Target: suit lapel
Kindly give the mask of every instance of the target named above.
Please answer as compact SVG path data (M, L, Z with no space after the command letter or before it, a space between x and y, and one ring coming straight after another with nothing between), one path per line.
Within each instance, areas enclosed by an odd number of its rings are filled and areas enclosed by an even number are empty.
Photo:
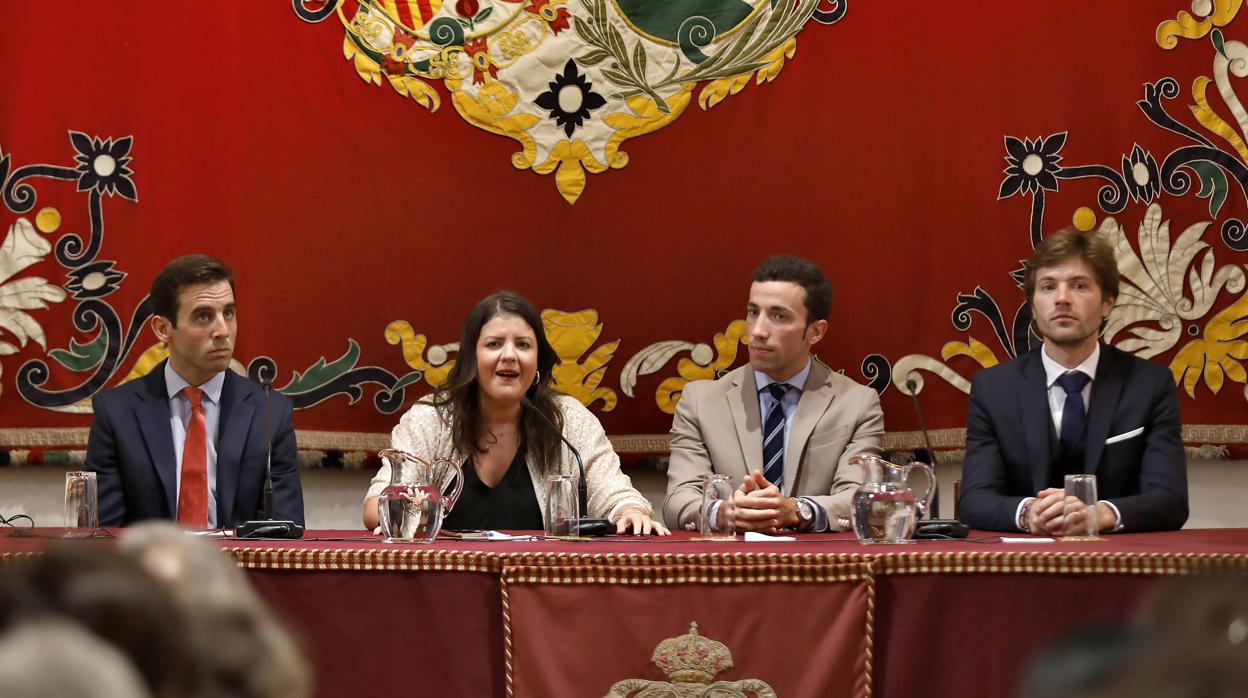
M1084 473L1095 474L1110 430L1113 415L1117 408L1124 386L1124 380L1121 373L1122 364L1112 349L1102 345L1096 376L1092 383L1089 406L1087 412Z
M230 527L234 521L234 505L241 469L244 447L250 428L254 407L243 393L241 381L245 380L227 369L223 385L216 440L217 446L217 526ZM247 511L246 516L251 517L251 513Z
M743 475L763 468L762 455L762 428L758 395L753 370L747 365L736 377L736 384L726 394L744 459L745 471Z
M834 397L834 391L828 383L831 369L812 357L811 368L790 426L789 436L785 450L784 476L785 492L790 493L796 490L802 464L801 457L805 450L806 445L819 419L827 410Z
M134 406L134 413L145 443L149 458L164 492L169 512L176 515L177 481L178 464L174 447L171 428L172 417L164 374L166 362L162 362L142 378L144 389L138 393L140 399Z
M1024 357L1022 372L1023 379L1019 397L1023 422L1025 441L1033 483L1033 491L1038 492L1044 489L1047 485L1051 459L1050 440L1052 413L1049 407L1045 371L1039 355L1042 348L1033 351Z

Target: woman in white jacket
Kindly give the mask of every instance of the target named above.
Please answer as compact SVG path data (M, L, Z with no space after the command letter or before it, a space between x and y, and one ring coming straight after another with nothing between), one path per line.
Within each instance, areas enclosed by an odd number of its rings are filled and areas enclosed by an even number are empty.
M546 338L538 311L520 295L502 290L483 299L469 313L462 332L458 358L444 388L416 402L392 431L391 447L427 459L450 457L463 462L465 481L460 497L444 523L444 529L542 529L545 516L547 476L558 474L577 475L577 462L550 424L529 409L540 411L582 453L588 493L587 515L592 518L609 518L620 532L669 534L665 527L651 518L651 506L620 469L619 461L599 421L575 399L555 392L550 386L551 372L558 358ZM377 497L390 480L390 467L384 463L372 481L365 500L364 523L370 530L378 525ZM532 408L521 405L527 397Z

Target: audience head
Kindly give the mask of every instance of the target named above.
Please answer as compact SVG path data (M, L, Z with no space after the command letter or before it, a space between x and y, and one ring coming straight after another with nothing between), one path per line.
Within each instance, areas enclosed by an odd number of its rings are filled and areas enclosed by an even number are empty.
M6 633L0 632L0 687L5 698L145 698L151 695L133 664L121 651L66 619L45 618L18 624Z
M188 643L197 660L192 668L187 696L207 698L230 696L241 698L295 698L310 695L310 671L294 641L273 616L233 560L210 541L188 534L171 522L155 521L142 523L126 530L119 545L121 552L137 561L172 592L186 619Z
M1242 695L1248 682L1248 581L1241 576L1182 576L1158 585L1136 618L1112 624L1081 628L1062 637L1037 656L1025 676L1019 695L1025 698L1061 695L1071 698L1229 698Z
M183 695L183 682L191 660L185 640L185 627L180 609L166 589L136 564L111 550L87 544L64 544L33 559L6 566L0 599L0 629L26 622L40 622L46 619L71 619L130 658L154 696Z
M1019 698L1050 698L1054 696L1085 696L1111 685L1131 663L1140 650L1142 644L1139 632L1130 623L1105 621L1081 626L1063 634L1032 659L1025 670L1019 693Z
M56 546L43 555L6 563L0 570L0 642L11 632L37 640L31 647L55 647L53 639L73 632L60 626L72 621L128 659L146 685L146 692L159 698L299 698L310 695L311 674L296 645L272 615L233 560L207 539L190 535L170 522L149 522L128 529L115 549L88 543ZM50 695L140 695L121 690L96 694L56 688ZM0 652L0 672L16 657L25 655ZM58 656L64 661L65 650L56 650L41 667L54 666ZM2 672L0 694L11 696ZM32 686L63 686L50 680Z

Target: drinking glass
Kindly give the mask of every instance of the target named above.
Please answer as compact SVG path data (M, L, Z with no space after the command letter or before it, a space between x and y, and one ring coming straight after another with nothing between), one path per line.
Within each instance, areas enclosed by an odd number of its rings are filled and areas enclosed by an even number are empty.
M715 513L718 518L721 514L731 520L731 509L725 511L723 507L732 507L734 487L730 476L725 474L707 474L702 476L702 497L698 520L698 535L696 540L735 540L736 534L734 530L716 530L715 526L716 522L711 520L712 507L719 501L718 508Z
M579 510L577 492L577 478L569 475L553 475L548 477L547 486L545 533L546 537L576 537L579 518Z
M1062 538L1066 540L1098 540L1097 509L1097 491L1096 476L1092 474L1070 474L1065 476L1064 486Z
M64 519L65 535L69 537L88 537L99 527L97 481L95 472L79 471L66 472L65 489Z

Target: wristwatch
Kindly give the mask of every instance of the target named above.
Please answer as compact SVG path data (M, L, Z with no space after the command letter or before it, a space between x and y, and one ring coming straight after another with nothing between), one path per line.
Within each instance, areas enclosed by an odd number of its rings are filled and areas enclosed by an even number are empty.
M802 498L798 498L796 508L798 519L798 524L796 528L801 531L805 531L812 528L815 520L815 513L814 508L810 502Z

